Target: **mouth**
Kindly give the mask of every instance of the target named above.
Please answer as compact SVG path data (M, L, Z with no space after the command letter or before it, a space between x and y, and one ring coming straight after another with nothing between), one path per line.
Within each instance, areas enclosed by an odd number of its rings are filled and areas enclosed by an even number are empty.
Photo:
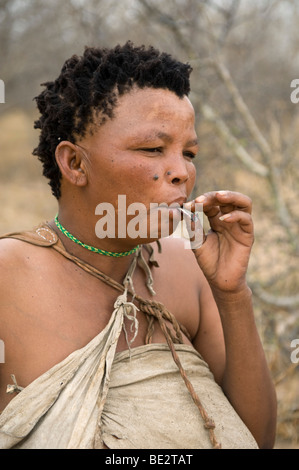
M187 198L185 197L181 197L179 198L178 198L172 201L169 205L169 207L174 206L174 207L178 207L178 206L182 208L183 208L183 205L187 202Z
M168 223L170 215L171 220L178 222L180 220L186 220L184 221L190 220L191 222L195 222L199 219L198 215L185 207L185 205L187 202L187 197L180 197L173 200L169 203L157 203L157 207L152 207L150 211L151 214L159 213L163 220Z
M188 217L186 218L191 219L192 222L196 222L199 218L198 218L197 214L185 208L184 206L187 202L187 198L185 197L180 197L182 198L178 198L172 202L169 206L173 206L180 212L183 217Z
M181 207L177 209L182 213L182 214L186 216L190 219L191 219L192 222L197 222L195 221L199 220L198 215L193 212L187 210L187 209Z

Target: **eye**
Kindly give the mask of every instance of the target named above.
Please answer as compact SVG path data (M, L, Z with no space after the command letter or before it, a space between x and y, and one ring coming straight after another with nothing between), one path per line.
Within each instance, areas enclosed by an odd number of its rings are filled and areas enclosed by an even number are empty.
M187 151L182 154L187 158L192 159L193 159L197 156L196 155L194 152Z
M162 147L151 147L147 148L141 148L138 150L148 154L155 155L160 155L163 151Z
M155 153L159 153L163 150L162 149L161 147L156 147L152 148L145 148L139 149L146 152Z

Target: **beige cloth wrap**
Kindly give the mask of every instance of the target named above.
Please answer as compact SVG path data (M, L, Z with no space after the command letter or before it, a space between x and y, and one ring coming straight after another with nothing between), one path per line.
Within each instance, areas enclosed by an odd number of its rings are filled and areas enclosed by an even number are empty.
M113 449L188 449L211 448L211 442L202 418L187 389L167 344L149 344L115 354L118 339L123 327L125 317L130 320L137 334L136 306L127 301L126 291L117 297L110 320L104 329L84 347L74 352L35 380L14 397L0 415L0 449L16 448L33 449L99 449L107 447ZM207 412L215 422L215 435L223 448L258 448L254 438L234 410L215 381L207 365L192 346L183 344L174 344L187 375ZM43 246L57 246L57 236L46 242L47 228L30 236L30 241ZM37 241L41 233L44 242Z
M114 311L110 321L106 328L83 348L74 352L22 390L7 406L0 417L0 448L55 449L78 449L103 448L103 444L112 449L189 449L212 448L207 432L204 428L202 419L187 390L166 344L152 344L139 347L114 355L118 336L122 328L123 312L119 309ZM223 448L257 448L257 444L224 395L221 389L215 382L209 368L192 346L184 345L175 345L187 374L208 412L214 419L216 426L215 433Z

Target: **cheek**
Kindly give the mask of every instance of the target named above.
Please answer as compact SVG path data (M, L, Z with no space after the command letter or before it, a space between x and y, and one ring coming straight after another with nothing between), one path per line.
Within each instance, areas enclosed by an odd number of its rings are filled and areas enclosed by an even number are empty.
M140 202L144 200L144 198L149 199L153 197L155 190L155 180L154 178L158 173L155 166L147 164L143 164L142 162L135 162L132 164L118 165L116 162L115 169L109 175L107 182L110 187L119 194L126 194L128 204L136 202Z
M196 177L196 169L193 163L190 163L188 170L189 175L188 186L188 190L191 192L195 183Z
M152 168L149 166L140 164L133 167L132 168L128 178L127 187L128 191L127 192L128 196L136 201L147 199L151 199L155 193L159 184L161 178L156 167Z

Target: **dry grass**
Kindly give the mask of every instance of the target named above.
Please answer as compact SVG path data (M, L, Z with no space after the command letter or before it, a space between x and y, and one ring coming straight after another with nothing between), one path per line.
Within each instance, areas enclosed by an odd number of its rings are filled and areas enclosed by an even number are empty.
M50 189L44 181L34 181L27 183L20 181L18 182L9 182L1 183L0 203L2 210L2 216L0 222L0 230L1 234L22 229L29 229L38 224L42 221L52 219L55 215L57 211L57 203L50 193Z
M31 153L37 142L37 135L32 126L34 117L28 116L21 111L16 111L11 114L4 117L0 120L0 147L1 151L0 182L1 187L0 196L1 213L0 228L1 233L29 228L44 220L51 218L55 215L57 208L57 204L54 197L51 194L50 188L41 173L41 165Z

